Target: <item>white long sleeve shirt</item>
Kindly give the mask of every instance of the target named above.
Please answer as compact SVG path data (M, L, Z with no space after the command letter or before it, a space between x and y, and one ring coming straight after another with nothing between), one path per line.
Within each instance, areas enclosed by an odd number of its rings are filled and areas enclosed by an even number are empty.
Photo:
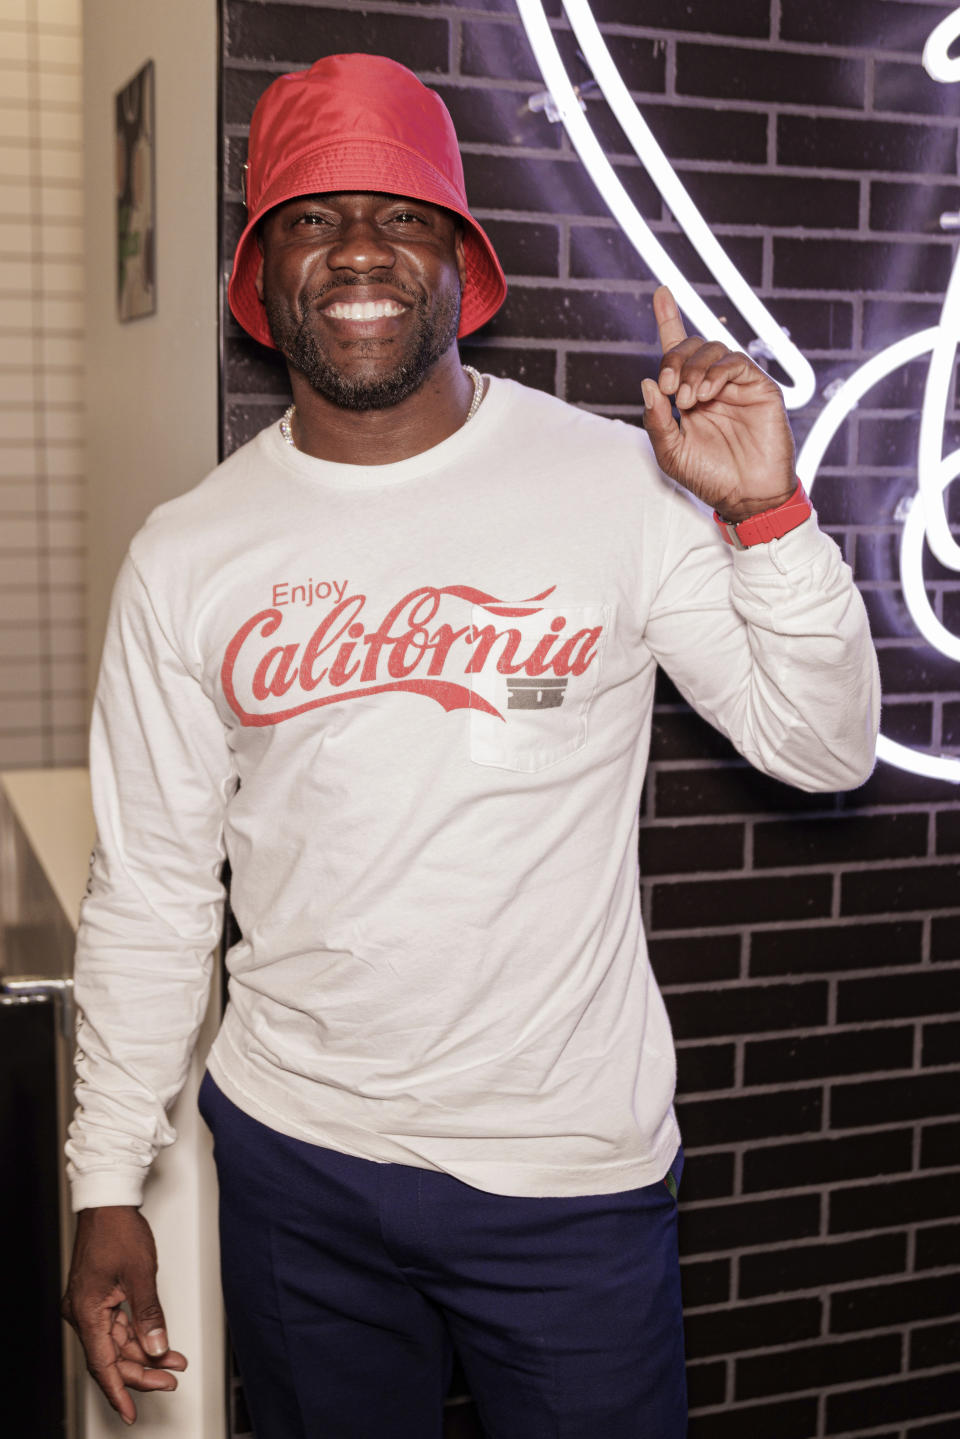
M650 1183L665 1174L679 1141L672 1105L676 1067L667 1016L647 960L638 896L637 812L648 752L656 665L758 767L802 788L832 790L860 784L872 768L878 709L877 670L862 604L836 546L810 520L781 540L734 554L704 512L658 470L644 433L496 379L475 418L426 454L373 468L323 462L291 449L271 426L190 492L157 510L134 540L116 587L95 707L90 760L99 837L77 945L78 1109L68 1146L75 1207L138 1202L151 1158L174 1137L165 1112L181 1087L203 1012L222 916L221 861L231 860L233 905L243 937L228 954L229 1004L208 1064L217 1083L240 1108L277 1131L362 1157L443 1170L479 1188L514 1195L605 1193Z

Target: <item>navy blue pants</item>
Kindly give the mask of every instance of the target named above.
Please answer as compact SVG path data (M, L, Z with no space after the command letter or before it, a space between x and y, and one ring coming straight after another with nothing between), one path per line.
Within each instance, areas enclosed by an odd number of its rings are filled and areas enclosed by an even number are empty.
M219 1182L223 1287L230 1330L257 1439L439 1439L454 1347L459 1357L488 1439L684 1439L686 1404L675 1199L664 1182L617 1194L567 1198L514 1198L483 1192L441 1173L401 1165L373 1163L281 1135L244 1114L206 1076L200 1093L200 1109L214 1136Z

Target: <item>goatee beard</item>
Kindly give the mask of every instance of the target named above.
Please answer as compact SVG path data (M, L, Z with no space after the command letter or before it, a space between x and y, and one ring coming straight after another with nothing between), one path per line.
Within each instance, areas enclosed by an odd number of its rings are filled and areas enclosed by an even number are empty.
M418 295L413 302L416 314L413 350L390 371L372 380L350 380L332 361L309 326L310 312L298 323L285 307L268 294L264 296L265 312L274 344L291 366L303 374L313 389L340 408L355 411L385 409L398 404L419 389L431 368L456 340L460 313L460 293L441 298L434 315L429 315L427 299ZM364 345L362 339L352 345Z

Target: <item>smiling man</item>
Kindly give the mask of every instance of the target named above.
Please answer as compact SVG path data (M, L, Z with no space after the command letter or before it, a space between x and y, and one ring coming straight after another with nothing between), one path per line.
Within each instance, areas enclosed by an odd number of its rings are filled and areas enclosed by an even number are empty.
M173 1389L186 1358L168 1345L151 1234L137 1207L152 1157L174 1138L165 1112L182 1085L204 1007L223 910L222 860L229 858L240 938L229 952L230 998L200 1097L215 1139L226 1308L258 1439L439 1439L453 1351L459 1354L489 1439L681 1439L687 1425L675 1209L683 1154L673 1108L675 1065L667 1016L648 963L637 893L637 815L649 744L656 665L760 769L809 790L855 786L872 768L878 702L876 668L862 605L834 543L821 534L793 471L793 443L778 388L743 355L687 335L669 292L653 296L663 358L657 380L645 380L646 433L462 367L455 342L497 312L506 287L489 240L468 209L454 128L441 102L407 70L379 56L334 56L273 83L258 105L250 135L249 218L236 253L229 300L240 323L287 359L294 405L191 492L156 511L134 541L117 584L95 708L90 759L99 833L77 949L78 1107L68 1146L79 1232L65 1307L108 1400L132 1424L134 1391Z

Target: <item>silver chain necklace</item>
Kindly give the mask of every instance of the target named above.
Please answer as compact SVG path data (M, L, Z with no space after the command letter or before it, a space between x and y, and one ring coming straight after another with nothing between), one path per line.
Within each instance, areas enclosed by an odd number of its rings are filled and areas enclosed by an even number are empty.
M483 399L483 382L482 377L476 369L469 365L464 365L463 370L470 378L473 384L473 395L470 406L464 420L464 424L468 423L475 415ZM291 404L280 419L279 426L281 434L286 443L292 448L296 448L292 433L292 421L295 414L295 405Z

